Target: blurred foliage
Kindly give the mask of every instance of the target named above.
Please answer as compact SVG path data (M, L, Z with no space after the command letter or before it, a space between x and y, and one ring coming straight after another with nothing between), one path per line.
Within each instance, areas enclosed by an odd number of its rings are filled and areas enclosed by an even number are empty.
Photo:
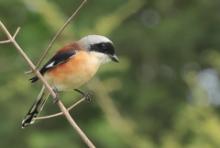
M88 0L86 5L64 32L54 45L50 55L65 44L88 34L100 34L109 36L113 41L120 59L120 64L111 63L101 68L97 75L84 90L92 90L96 93L91 104L83 103L71 112L72 115L98 147L110 148L115 147L131 147L150 148L154 147L169 148L202 148L209 148L220 147L220 121L219 117L220 111L219 107L220 93L220 55L219 51L220 47L220 0L187 0L183 1L177 0L97 0ZM34 148L85 147L76 133L62 117L38 122L32 126L23 130L20 127L21 120L29 108L38 93L40 85L31 85L23 72L28 69L27 65L17 53L12 45L0 45L0 91L1 95L0 102L0 115L1 119L0 126L0 147L20 148L29 147ZM79 5L80 0L69 1L65 0L39 0L35 1L23 0L0 0L0 18L12 32L20 25L22 29L17 38L18 42L33 60L37 61L42 51L46 48L49 41L56 31ZM71 104L79 96L69 92L63 94L63 99L66 104ZM49 100L43 114L49 114L59 110ZM4 33L0 33L0 40L5 39Z

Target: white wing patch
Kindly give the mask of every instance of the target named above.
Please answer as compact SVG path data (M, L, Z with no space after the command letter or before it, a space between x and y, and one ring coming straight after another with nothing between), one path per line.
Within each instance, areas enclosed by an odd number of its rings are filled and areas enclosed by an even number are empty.
M46 66L46 68L50 68L54 66L55 61L52 62Z

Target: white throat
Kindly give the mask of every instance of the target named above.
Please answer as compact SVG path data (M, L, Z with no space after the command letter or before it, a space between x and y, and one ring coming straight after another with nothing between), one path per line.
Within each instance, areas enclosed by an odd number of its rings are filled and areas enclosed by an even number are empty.
M93 58L96 59L96 60L100 65L103 64L110 62L111 60L109 56L103 53L95 52L96 51L91 51L90 53Z

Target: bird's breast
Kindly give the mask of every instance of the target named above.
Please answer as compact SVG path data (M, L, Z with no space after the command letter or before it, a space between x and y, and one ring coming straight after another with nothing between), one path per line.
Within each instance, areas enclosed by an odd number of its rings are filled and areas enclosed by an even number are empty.
M94 76L98 69L100 65L96 58L92 57L89 53L85 52L79 52L75 55L65 63L61 64L54 68L49 71L48 72L45 76L48 81L59 90L61 91L63 90L74 89L79 87L88 81Z

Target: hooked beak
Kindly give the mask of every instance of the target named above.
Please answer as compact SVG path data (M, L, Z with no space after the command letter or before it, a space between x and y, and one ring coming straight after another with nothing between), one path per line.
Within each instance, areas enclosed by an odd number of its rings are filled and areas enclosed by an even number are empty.
M115 55L111 56L110 55L111 60L117 63L119 63L119 58Z

